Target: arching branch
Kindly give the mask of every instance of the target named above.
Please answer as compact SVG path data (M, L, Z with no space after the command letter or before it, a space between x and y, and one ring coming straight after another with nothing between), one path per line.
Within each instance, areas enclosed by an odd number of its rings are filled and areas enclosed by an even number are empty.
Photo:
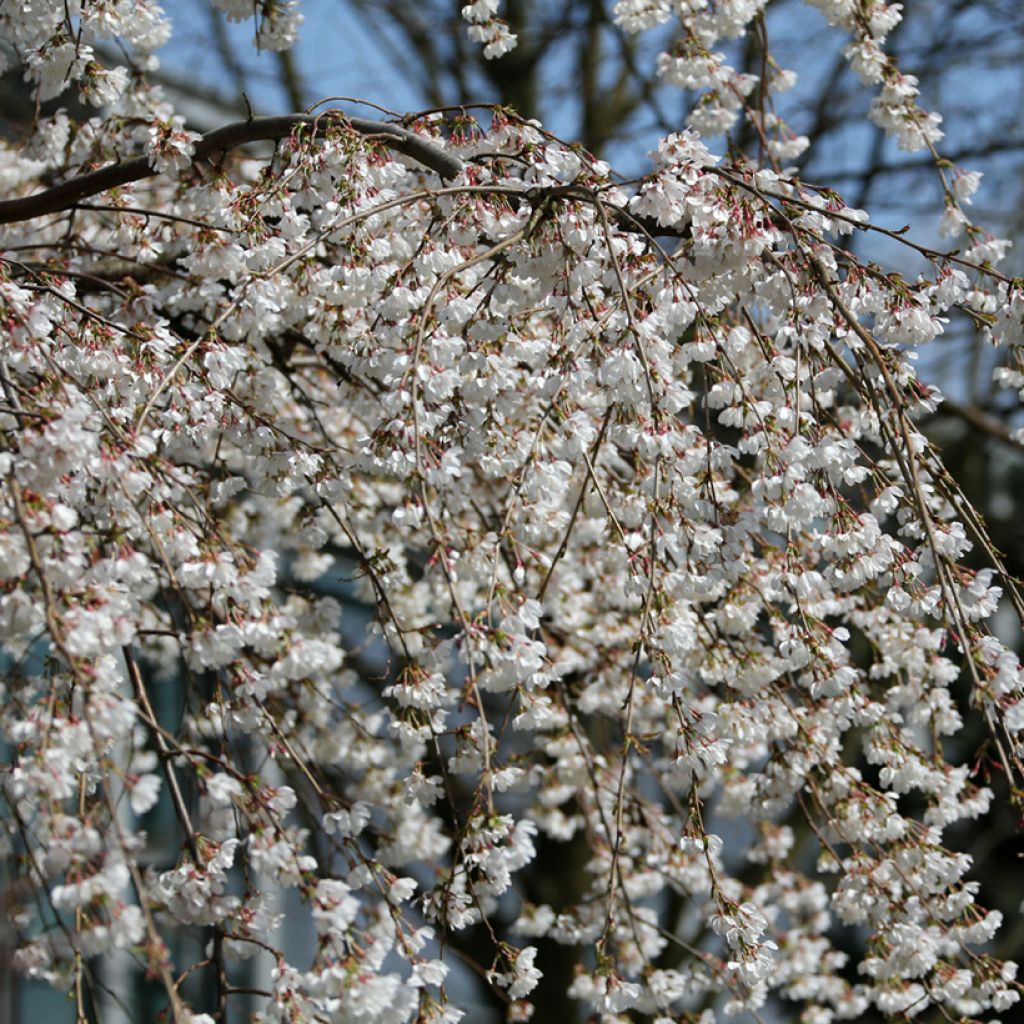
M157 176L147 156L111 164L98 170L77 176L51 188L22 198L0 201L0 224L20 222L64 210L83 199L126 184ZM318 114L292 114L253 118L224 126L205 134L195 146L193 160L200 160L214 154L256 141L273 141L286 138L300 125L322 125L341 113L328 111ZM435 143L399 125L356 117L345 119L357 131L364 135L379 137L387 145L447 179L455 178L463 169L462 162Z

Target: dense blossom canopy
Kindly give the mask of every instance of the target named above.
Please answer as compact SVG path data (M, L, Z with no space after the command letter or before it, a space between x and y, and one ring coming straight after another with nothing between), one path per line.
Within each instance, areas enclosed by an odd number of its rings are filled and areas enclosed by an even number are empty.
M515 1020L529 1019L548 939L580 952L570 994L605 1022L756 1011L769 999L806 1024L939 1008L950 1017L993 1018L1017 1002L1016 967L985 952L1001 917L976 904L969 857L946 846L949 826L985 813L991 799L960 736L970 718L984 721L992 760L1020 780L1024 679L1016 654L987 625L999 604L1021 615L1022 595L918 420L943 400L915 366L922 348L970 327L1005 349L1000 378L1016 400L1024 289L995 269L1009 244L974 227L966 210L979 176L939 161L940 122L885 53L901 7L876 0L811 0L846 38L846 57L875 97L870 116L905 148L935 152L955 255L871 226L863 213L786 168L805 146L774 109L795 74L765 59L761 78L735 71L716 47L758 29L765 0L621 0L615 16L629 33L675 23L679 42L657 60L663 82L700 93L687 126L661 140L643 180L621 181L608 165L509 111L438 111L386 123L331 107L194 133L148 76L170 24L150 0L28 0L0 5L0 33L38 100L76 96L96 112L77 121L60 109L2 148L0 220L0 628L5 655L2 843L19 866L17 968L69 991L85 1021L92 972L129 950L161 986L170 1021L206 1024L225 1016L239 959L270 964L256 1019L270 1023L457 1021L462 1013L446 982L467 929L485 938L470 953ZM519 883L541 845L585 846L578 900L542 903ZM215 0L228 17L253 20L261 48L287 48L302 22L297 3ZM883 232L930 268L913 280L854 258L849 237ZM515 45L494 0L465 6L468 34L496 58ZM316 930L312 957L292 963L280 939L286 889ZM172 861L158 861L147 815L162 800L174 811ZM744 121L757 130L756 156L723 155L714 138ZM859 965L834 945L837 922L868 935ZM368 627L343 632L342 596L373 609ZM212 975L216 1006L192 996L201 975ZM740 852L723 850L722 832L750 838Z

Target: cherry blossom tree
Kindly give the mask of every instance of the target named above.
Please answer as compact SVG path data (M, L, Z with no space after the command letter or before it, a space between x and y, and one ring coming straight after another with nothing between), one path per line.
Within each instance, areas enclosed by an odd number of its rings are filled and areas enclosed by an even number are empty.
M25 138L2 148L0 418L0 626L4 655L3 853L11 860L16 969L67 992L78 1024L99 1019L108 966L127 956L156 984L169 1022L423 1022L461 1019L456 977L471 973L510 1020L699 1021L745 1013L813 1024L869 1016L990 1021L1019 1001L1016 965L992 952L1003 915L980 905L970 857L951 841L957 827L1021 797L1024 677L1015 651L1024 596L921 421L944 402L917 362L951 331L977 331L998 354L997 382L1016 403L1024 391L1024 285L998 270L1008 248L969 216L979 175L941 158L942 125L885 47L903 12L879 0L817 0L871 99L871 121L930 160L944 196L948 251L879 224L789 166L806 144L784 121L784 94L795 78L765 51L758 75L733 69L720 48L735 38L761 45L762 0L620 0L615 24L636 38L672 23L678 41L655 62L662 83L700 93L689 117L662 138L643 178L624 180L605 162L508 109L443 108L395 119L334 102L194 133L153 78L170 23L150 0L25 0L0 6L0 32L38 102L74 95L94 116L40 115ZM214 0L229 17L252 20L258 47L286 51L304 25L294 1ZM495 0L463 7L466 37L492 59L516 46ZM925 268L916 277L856 258L852 236L887 238ZM285 914L302 919L314 937L301 960L284 943ZM751 156L716 143L738 124L757 138ZM172 813L170 863L157 858L159 807ZM353 639L344 594L373 610ZM863 936L855 957L839 941L844 927Z

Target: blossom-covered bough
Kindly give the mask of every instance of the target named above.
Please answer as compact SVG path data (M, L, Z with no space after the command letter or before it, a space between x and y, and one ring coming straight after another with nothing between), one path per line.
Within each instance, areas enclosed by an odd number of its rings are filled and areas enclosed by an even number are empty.
M999 604L1024 617L1022 594L918 420L943 400L916 372L914 357L945 330L983 329L1002 352L999 374L1011 392L1024 386L1019 351L1024 290L995 269L1007 246L973 226L963 209L978 179L936 160L958 249L947 254L872 225L836 195L785 170L801 146L773 106L793 76L766 59L762 81L733 71L715 45L763 29L763 0L622 0L615 13L627 32L675 23L678 43L658 60L664 82L701 91L689 125L660 141L649 176L625 183L604 163L508 112L433 111L392 125L329 109L236 123L205 136L189 131L145 73L169 27L151 2L37 0L0 6L0 30L40 100L76 90L98 113L76 124L59 111L1 150L5 199L0 205L0 628L3 640L3 851L17 867L17 968L69 991L80 1022L92 1019L106 965L129 954L161 987L168 1021L236 1020L242 995L265 1022L457 1021L450 965L468 960L517 1020L529 1019L552 941L575 950L576 974L553 978L599 1020L671 1020L761 1009L811 1023L881 1013L992 1020L1019 999L1014 967L985 952L1001 921L976 903L969 858L945 846L950 825L984 814L993 796L973 772L965 726L982 720L990 758L1020 792L1024 680L1015 652L986 625ZM908 148L934 148L941 133L883 47L900 9L876 0L813 0L848 38L847 57L876 96L871 117ZM901 241L931 268L913 281L855 257L849 236L876 231ZM565 890L525 885L540 846L586 852ZM300 21L294 3L256 3L260 45L288 46ZM471 34L496 57L514 44L490 0L464 8ZM745 119L757 130L756 156L718 159L703 141ZM345 585L374 611L366 643L346 646L339 622ZM317 937L312 957L289 959L280 918L295 904ZM158 861L146 815L163 799L174 814L171 861ZM865 954L854 964L834 943L838 923L862 929ZM242 984L238 960L264 963L265 989ZM115 40L133 61L108 67L95 54ZM253 17L251 0L215 0L230 15Z

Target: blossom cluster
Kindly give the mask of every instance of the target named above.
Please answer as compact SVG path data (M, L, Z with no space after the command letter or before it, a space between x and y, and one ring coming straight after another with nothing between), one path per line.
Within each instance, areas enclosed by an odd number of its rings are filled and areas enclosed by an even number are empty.
M183 977L209 975L222 1011L239 960L265 963L261 1023L457 1021L462 1014L445 985L456 949L522 1021L546 969L541 939L577 950L580 969L566 987L602 1021L756 1011L770 999L810 1023L925 1010L981 1018L1017 1003L1016 967L984 952L1001 920L978 904L969 858L950 847L950 827L985 814L994 796L958 752L968 717L983 720L1008 774L1018 777L1024 752L1024 670L989 624L1001 602L1024 611L1018 588L918 420L943 398L921 378L914 357L956 317L982 320L997 346L1021 346L1021 289L998 274L993 248L940 258L916 281L855 261L843 237L870 228L863 214L777 165L719 159L692 126L663 138L643 179L626 186L605 163L509 113L409 120L416 137L463 167L450 181L333 111L299 122L265 163L246 156L192 164L198 142L156 88L114 69L101 114L72 131L61 113L2 155L15 194L137 154L146 172L87 204L0 227L0 630L5 658L2 844L24 866L17 967L82 999L85 964L131 950L163 987L173 1021L213 1020ZM101 89L89 41L115 35L144 50L164 32L155 4L34 2L3 7L0 24L40 96ZM710 50L744 31L764 4L622 1L615 16L632 32L678 17L690 33L659 65L666 80L709 90L692 123L721 131L753 89ZM938 137L913 102L913 84L884 71L873 117L913 144ZM899 5L834 3L828 17L880 45ZM315 937L305 962L290 961L281 918L302 904ZM463 13L484 45L508 48L493 2L474 2ZM579 860L565 888L528 885L554 847ZM264 46L297 30L296 5L263 3ZM150 826L161 807L173 817L174 855L162 863ZM870 935L859 964L837 945L840 924ZM171 955L173 934L202 942L195 963ZM739 853L722 839L747 827L753 839ZM253 5L217 2L231 16Z

